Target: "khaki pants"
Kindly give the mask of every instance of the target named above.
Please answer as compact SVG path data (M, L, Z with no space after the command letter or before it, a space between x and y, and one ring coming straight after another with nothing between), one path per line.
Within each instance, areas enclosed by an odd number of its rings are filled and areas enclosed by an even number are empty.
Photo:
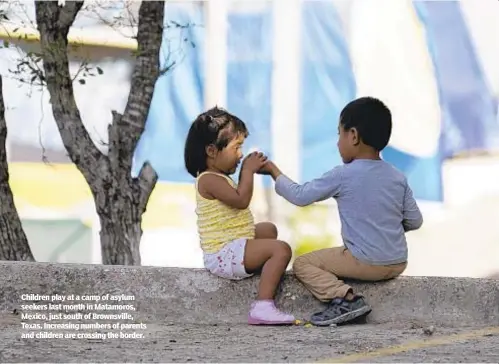
M407 263L385 266L374 266L363 263L353 257L349 250L344 247L331 248L319 250L297 257L293 264L293 270L296 276L313 295L318 299L324 302L337 298L344 298L352 288L337 277L355 279L365 281L379 281L391 279L397 277L405 270Z

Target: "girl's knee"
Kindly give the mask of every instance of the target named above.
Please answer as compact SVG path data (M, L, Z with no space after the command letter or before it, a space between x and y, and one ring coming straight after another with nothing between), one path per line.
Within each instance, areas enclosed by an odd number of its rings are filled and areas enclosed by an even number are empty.
M292 250L289 244L283 241L277 240L276 243L275 252L274 250L274 255L281 257L284 259L291 260L292 254Z
M275 224L274 224L270 222L267 223L269 234L270 234L275 238L277 238L278 234L278 230Z
M263 222L256 224L255 230L255 234L258 239L277 239L278 233L278 231L276 225L270 222Z

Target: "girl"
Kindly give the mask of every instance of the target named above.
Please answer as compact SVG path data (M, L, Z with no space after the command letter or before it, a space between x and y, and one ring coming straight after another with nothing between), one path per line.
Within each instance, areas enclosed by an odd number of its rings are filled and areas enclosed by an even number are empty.
M249 133L243 121L220 108L215 107L199 115L190 127L185 146L185 165L187 170L196 180L197 221L201 247L204 253L204 265L213 275L232 280L241 280L261 271L261 276L257 299L252 303L248 318L248 324L292 324L296 320L293 316L279 311L274 305L274 296L278 285L292 256L292 252L288 244L277 239L277 230L274 224L270 223L255 224L249 206L252 196L254 175L262 168L267 158L260 153L252 153L243 161L239 178L239 185L235 184L229 176L235 172L242 159L242 146Z

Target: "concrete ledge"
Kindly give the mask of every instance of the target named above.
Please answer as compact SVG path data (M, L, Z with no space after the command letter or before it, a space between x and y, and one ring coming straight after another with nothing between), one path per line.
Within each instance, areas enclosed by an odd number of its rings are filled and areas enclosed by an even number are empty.
M213 277L204 270L175 268L110 266L14 262L0 262L0 312L20 311L21 294L62 295L77 294L93 295L112 294L134 295L137 312L133 315L139 319L158 322L212 324L217 323L245 323L249 305L257 291L258 277L238 282L231 282ZM364 294L374 309L368 321L372 323L401 323L434 324L446 326L499 325L499 280L488 279L423 277L402 277L394 280L375 284L352 283L355 289ZM287 274L278 294L278 305L293 313L299 318L306 318L322 306L297 281L292 274Z

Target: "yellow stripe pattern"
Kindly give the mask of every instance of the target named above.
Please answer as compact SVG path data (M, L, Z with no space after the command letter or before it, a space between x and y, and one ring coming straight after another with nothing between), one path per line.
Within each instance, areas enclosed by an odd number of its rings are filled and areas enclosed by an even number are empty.
M236 189L237 185L230 177L220 174L212 172L203 172L196 178L196 201L197 205L196 210L198 231L200 238L200 243L202 250L206 253L214 253L219 251L227 243L240 238L254 239L255 235L255 226L253 216L249 208L243 209L239 209L233 208L215 199L211 200L205 198L200 195L198 189L198 182L201 176L208 173L216 174L225 178L232 187Z

